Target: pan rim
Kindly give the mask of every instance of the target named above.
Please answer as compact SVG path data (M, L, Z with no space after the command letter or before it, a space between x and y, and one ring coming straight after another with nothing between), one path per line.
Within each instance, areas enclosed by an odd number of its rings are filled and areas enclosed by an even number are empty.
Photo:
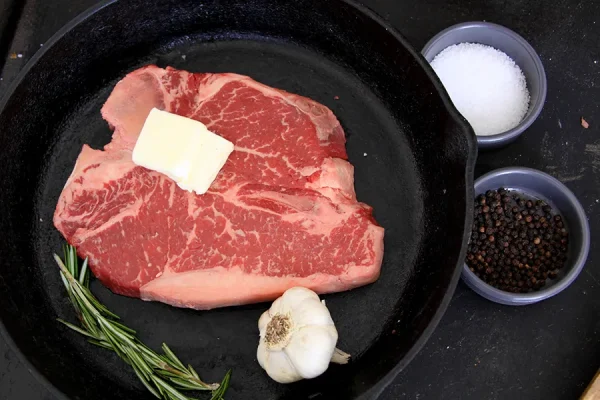
M445 313L453 296L461 276L463 266L466 255L467 245L473 218L473 202L469 200L474 197L474 172L477 155L477 145L475 133L470 125L455 107L443 85L436 74L420 52L416 51L404 36L393 27L382 17L367 7L354 0L341 0L361 11L383 27L410 53L432 82L452 120L457 124L466 135L469 151L467 156L465 172L466 199L465 204L465 223L463 227L463 240L457 263L447 290L439 306L430 322L412 347L398 364L393 368L378 382L370 389L361 395L358 399L376 399L411 361L422 348L431 336Z
M439 324L449 305L460 279L473 217L471 199L474 195L473 181L474 177L474 169L477 156L477 146L476 139L473 129L455 107L441 82L429 64L419 52L415 50L408 40L383 18L371 9L355 0L338 0L347 4L368 17L382 27L398 41L409 53L424 71L433 84L447 112L454 122L464 133L467 140L468 150L465 167L466 200L465 219L461 250L446 292L440 304L429 323L410 350L406 354L387 374L357 399L377 399L385 389L413 359L423 347ZM29 72L49 49L61 40L63 36L102 9L119 0L104 0L99 3L87 9L63 26L45 42L43 47L35 53L11 83L5 93L0 100L0 115L4 110L7 103ZM3 322L0 318L0 334L12 351L31 374L54 396L60 400L71 400L68 396L40 372L24 354L8 332Z

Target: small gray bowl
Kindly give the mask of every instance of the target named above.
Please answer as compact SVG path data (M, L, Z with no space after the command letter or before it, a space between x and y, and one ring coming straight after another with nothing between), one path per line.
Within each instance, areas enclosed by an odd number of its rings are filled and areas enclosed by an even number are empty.
M517 192L525 196L543 200L562 216L569 235L569 240L567 260L556 279L547 281L547 285L541 290L525 294L508 292L497 289L489 285L475 275L465 264L461 275L463 280L472 290L491 301L507 305L523 305L532 304L551 297L566 289L577 277L583 268L588 255L590 244L590 232L587 218L581 205L572 192L558 180L547 174L537 170L521 167L512 167L495 170L482 176L475 181L475 197L489 190L495 190L502 187L510 191Z
M477 136L478 144L480 149L491 149L503 146L512 142L535 121L542 109L545 101L547 90L547 82L545 72L541 60L533 48L523 37L503 26L487 22L466 22L449 27L436 35L423 47L422 54L429 63L445 48L452 45L466 42L484 44L495 48L505 53L514 60L524 73L530 96L530 103L528 111L519 125L508 131L499 134L487 136Z

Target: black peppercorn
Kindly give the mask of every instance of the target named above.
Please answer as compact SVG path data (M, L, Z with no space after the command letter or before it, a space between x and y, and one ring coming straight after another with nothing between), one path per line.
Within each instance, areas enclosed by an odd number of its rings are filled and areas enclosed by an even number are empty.
M542 200L528 199L502 188L495 190L491 190L475 199L475 217L472 229L471 239L466 258L467 265L480 279L501 290L522 293L541 289L546 283L547 279L556 279L559 270L564 266L568 244L568 234L561 216L553 214L552 208Z

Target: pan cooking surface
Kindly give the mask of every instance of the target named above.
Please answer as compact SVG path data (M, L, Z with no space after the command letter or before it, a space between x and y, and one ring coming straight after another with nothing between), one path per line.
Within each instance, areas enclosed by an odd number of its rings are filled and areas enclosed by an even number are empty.
M348 137L347 148L350 161L355 167L355 183L358 199L374 207L376 220L385 228L385 253L381 277L374 285L325 297L341 337L338 346L358 358L375 341L391 318L411 270L421 238L422 222L418 216L422 215L419 182L414 159L399 126L373 93L352 74L319 55L289 44L243 40L199 43L192 38L157 51L145 60L161 66L171 66L195 72L234 72L248 75L263 83L309 97L331 108L340 121ZM229 397L274 399L292 390L296 385L283 386L271 381L256 362L256 349L258 342L257 320L269 304L252 305L204 312L178 309L156 303L148 303L115 295L95 282L93 290L105 304L133 328L140 332L141 339L157 349L164 340L187 362L197 367L204 379L218 380L229 367L234 373ZM98 149L110 141L111 132L98 112L116 82L112 81L70 116L49 153L42 177L42 189L36 203L39 216L36 243L39 268L46 270L42 286L58 317L72 319L73 310L65 300L65 293L51 257L64 241L52 224L52 217L58 197L73 167L82 144L87 143ZM65 341L71 342L78 352L89 355L91 367L116 382L122 381L144 390L129 367L121 366L118 359L110 353L93 348L74 333L61 329Z
M84 142L97 149L109 142L111 131L100 115L100 109L118 80L136 68L152 63L195 72L232 72L248 75L260 82L314 99L332 109L346 131L349 160L354 166L357 198L373 207L376 220L386 229L381 277L374 284L346 292L324 296L340 334L338 347L354 355L352 364L332 367L320 378L282 386L271 381L257 363L258 319L270 304L258 304L200 312L115 295L96 281L91 290L150 346L156 349L165 341L184 362L192 364L206 382L218 381L229 368L234 371L227 399L350 398L376 396L408 362L430 334L447 305L459 277L472 208L472 170L475 154L474 134L451 105L433 74L399 36L368 12L344 0L299 0L291 6L272 0L213 2L158 0L152 3L133 0L107 4L66 28L32 62L0 109L0 186L0 228L8 234L0 246L0 321L23 358L59 397L89 399L152 399L130 368L109 351L97 348L55 321L57 317L76 322L51 253L60 251L64 240L51 223L57 200Z

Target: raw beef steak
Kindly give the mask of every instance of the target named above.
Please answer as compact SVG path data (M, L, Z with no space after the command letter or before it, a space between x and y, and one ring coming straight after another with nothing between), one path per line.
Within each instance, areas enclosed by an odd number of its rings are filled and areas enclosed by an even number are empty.
M89 263L95 276L115 293L164 302L175 306L205 309L271 300L292 286L303 286L321 293L342 291L373 282L378 278L382 261L384 231L374 220L370 206L356 201L353 180L353 166L346 161L345 135L337 119L328 108L309 99L263 85L247 77L233 74L194 74L170 68L147 66L131 73L117 84L101 111L104 118L114 130L112 141L100 151L84 145L73 171L60 196L54 216L55 226ZM199 120L211 130L234 143L235 149L207 193L199 196L183 190L167 176L132 164L132 151L147 115L153 107Z

